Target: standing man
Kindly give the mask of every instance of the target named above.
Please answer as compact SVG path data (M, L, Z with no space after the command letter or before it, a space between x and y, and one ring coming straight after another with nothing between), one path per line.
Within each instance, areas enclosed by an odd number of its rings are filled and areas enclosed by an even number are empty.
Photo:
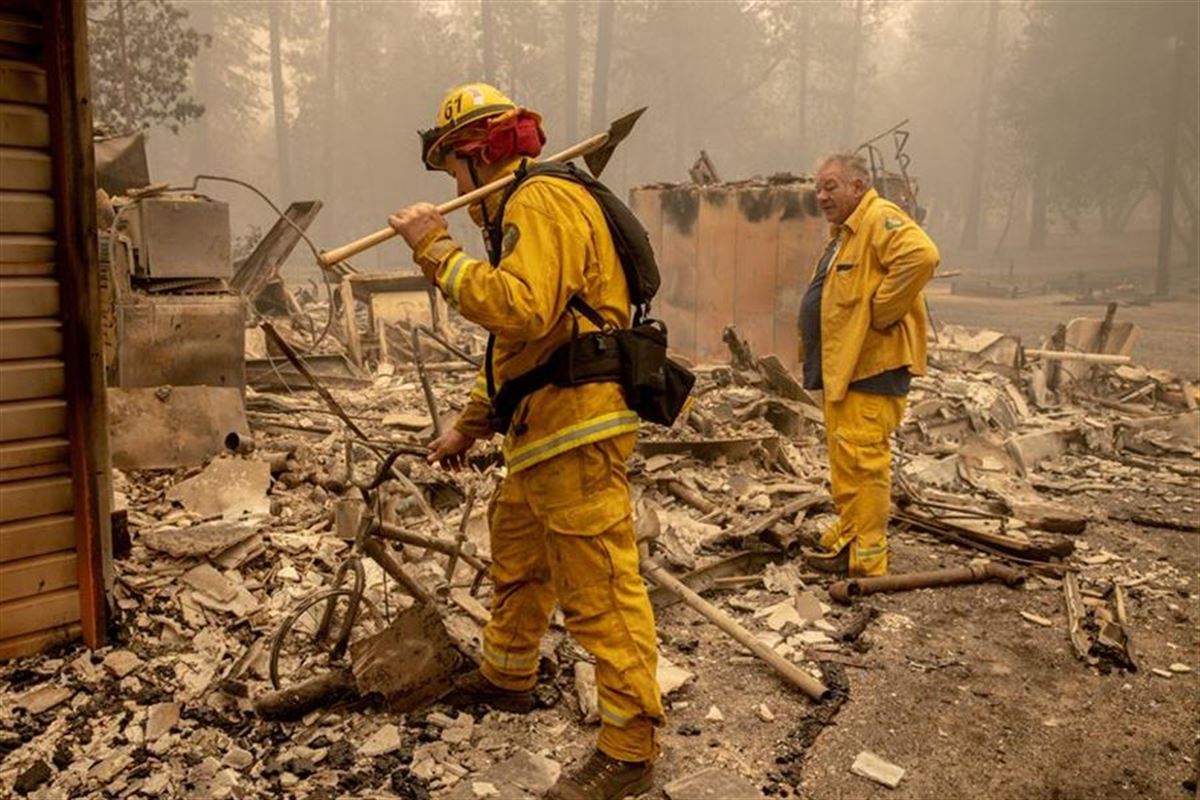
M483 666L458 684L449 701L463 705L482 704L509 711L529 711L533 708L540 642L557 599L570 634L595 657L601 727L596 751L577 771L561 777L548 796L561 800L612 800L648 791L653 784L652 764L659 751L656 728L665 720L656 677L657 648L655 622L639 568L626 470L639 422L616 381L565 386L545 385L516 405L502 447L508 471L490 502L489 523L494 589L492 616L483 633ZM460 315L491 332L485 367L457 424L431 445L430 462L456 469L475 440L493 435L490 399L501 386L541 365L576 333L599 329L569 303L576 295L616 329L630 326L630 302L626 279L601 207L582 185L547 175L520 180L515 191L495 193L469 209L488 241L489 261L475 260L449 235L445 221L429 203L401 209L388 221L412 248L416 263ZM453 88L440 106L434 129L422 133L424 163L454 177L459 195L518 170L524 161L538 155L545 140L540 115L520 107L486 83Z
M831 236L800 305L800 338L804 388L822 391L832 492L839 520L821 535L819 548L805 552L805 560L815 569L858 577L886 575L888 568L887 535L891 488L890 438L902 419L912 375L925 375L927 314L922 290L939 264L938 249L922 229L896 205L880 197L871 184L864 158L840 152L822 160L816 179L817 203L831 226Z

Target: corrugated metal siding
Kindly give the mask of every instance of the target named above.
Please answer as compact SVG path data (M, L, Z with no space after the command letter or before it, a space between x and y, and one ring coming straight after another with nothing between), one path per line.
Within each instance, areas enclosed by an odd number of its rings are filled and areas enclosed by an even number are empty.
M79 618L78 561L66 420L60 280L55 263L56 239L46 73L39 63L42 32L38 19L14 13L0 13L0 657L17 656L78 633Z

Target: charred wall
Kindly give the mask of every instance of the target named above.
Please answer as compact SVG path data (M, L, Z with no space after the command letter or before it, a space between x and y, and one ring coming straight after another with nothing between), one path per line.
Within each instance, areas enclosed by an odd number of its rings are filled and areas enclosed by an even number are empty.
M811 179L788 176L780 178L700 186L693 184L657 184L631 189L631 206L647 228L662 271L663 283L654 311L668 324L673 349L698 361L724 360L727 352L721 336L724 327L735 324L757 354L775 353L791 368L798 364L796 323L801 295L828 231L818 212Z

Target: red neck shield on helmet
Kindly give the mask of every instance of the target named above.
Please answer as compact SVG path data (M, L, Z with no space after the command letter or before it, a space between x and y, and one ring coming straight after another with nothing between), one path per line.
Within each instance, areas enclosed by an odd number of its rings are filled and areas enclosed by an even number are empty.
M462 157L479 159L482 164L489 165L503 162L518 157L535 157L539 155L545 142L545 136L541 128L539 116L522 109L515 113L492 119L464 133L464 137L453 145L454 152Z

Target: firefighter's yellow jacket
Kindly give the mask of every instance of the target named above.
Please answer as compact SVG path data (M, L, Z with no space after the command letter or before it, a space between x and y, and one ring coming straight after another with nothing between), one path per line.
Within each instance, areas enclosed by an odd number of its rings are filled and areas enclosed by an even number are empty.
M569 340L575 323L582 334L596 329L586 319L568 310L568 301L577 294L616 327L629 327L628 287L602 211L586 189L569 181L542 176L526 179L510 197L504 210L501 256L498 266L470 257L446 231L435 231L419 242L413 256L427 277L434 281L446 299L466 319L495 334L493 369L495 388L545 361L556 348ZM638 430L638 416L627 407L619 384L606 382L569 387L548 386L528 396L517 408L502 448L511 474L583 444ZM468 404L455 427L476 439L492 434L487 422L489 406L485 376L481 372ZM500 202L495 194L488 200L492 215Z
M821 346L823 383L826 400L841 401L852 382L906 365L912 375L925 375L928 317L922 290L941 260L933 241L904 211L871 188L848 219L830 232L841 241L828 267L821 299ZM803 341L799 351L803 359Z

